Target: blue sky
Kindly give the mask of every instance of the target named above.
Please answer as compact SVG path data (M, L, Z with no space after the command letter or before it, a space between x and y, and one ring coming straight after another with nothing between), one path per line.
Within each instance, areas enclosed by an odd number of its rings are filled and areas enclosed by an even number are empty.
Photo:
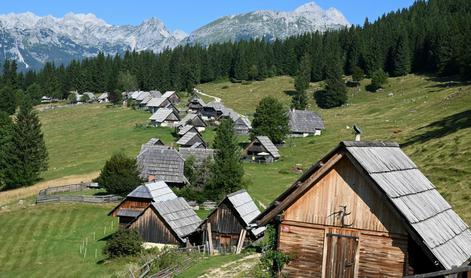
M41 16L50 15L61 17L67 12L84 13L93 13L111 24L131 24L135 25L152 16L160 19L172 30L178 29L189 32L221 16L262 9L269 9L283 11L290 11L310 0L187 0L166 0L162 1L140 0L12 0L3 0L0 6L0 14L15 12L23 12L30 11ZM410 0L318 0L314 1L323 8L335 7L343 13L351 23L362 24L366 16L371 20L376 18L387 12L410 6L414 1Z

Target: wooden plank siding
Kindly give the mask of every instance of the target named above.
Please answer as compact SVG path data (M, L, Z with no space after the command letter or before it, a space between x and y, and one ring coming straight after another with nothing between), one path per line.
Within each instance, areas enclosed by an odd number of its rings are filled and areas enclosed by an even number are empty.
M284 219L302 222L332 226L341 226L341 219L334 213L340 211L342 206L346 206L347 213L352 213L344 219L344 224L351 225L350 228L401 234L407 234L401 222L391 211L386 202L380 201L383 197L378 194L361 174L350 164L346 158L343 158L319 181L301 197L286 210L284 214Z
M407 273L408 235L401 221L377 190L374 190L373 185L353 166L347 157L343 157L300 197L285 209L278 227L278 249L291 255L293 259L283 268L283 273L290 277L401 277ZM343 218L339 216L344 212L342 206L346 206L346 214ZM314 171L313 176L318 175Z
M281 224L279 227L279 250L289 255L292 259L283 270L283 274L285 274L289 277L322 277L322 257L323 251L325 230L307 227L303 227L286 224Z
M207 223L211 223L211 229L213 246L216 248L223 247L228 247L232 246L236 247L238 243L241 230L247 228L242 225L242 221L229 206L230 204L223 202L218 206L214 212L209 215L206 221ZM250 241L249 237L246 237L243 246L246 246Z
M145 242L150 242L166 244L180 244L180 242L177 238L164 223L157 214L152 207L150 207L144 211L144 212L138 219L129 226L129 228L137 230L139 234Z

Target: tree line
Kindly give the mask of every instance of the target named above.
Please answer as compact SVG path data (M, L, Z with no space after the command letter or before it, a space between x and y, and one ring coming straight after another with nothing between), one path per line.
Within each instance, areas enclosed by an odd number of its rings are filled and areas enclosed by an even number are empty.
M146 52L127 52L122 56L107 56L102 53L95 57L72 62L67 65L56 65L47 62L42 70L17 73L15 61L5 61L3 68L2 86L18 95L25 92L38 102L41 95L65 99L71 90L98 92L135 89L148 90L155 89L164 90L190 90L195 84L230 78L235 82L246 80L258 80L277 75L297 75L301 69L311 82L323 80L329 77L329 72L338 72L349 75L358 72L370 76L376 71L382 70L391 76L399 76L411 73L430 73L440 75L453 75L458 74L467 79L471 78L471 51L466 42L471 38L471 2L466 0L431 0L415 2L411 7L386 14L371 24L367 18L362 26L354 25L340 30L313 33L270 42L264 39L216 44L205 47L194 45L181 46L158 53ZM303 102L302 95L296 102ZM297 84L303 87L302 81Z

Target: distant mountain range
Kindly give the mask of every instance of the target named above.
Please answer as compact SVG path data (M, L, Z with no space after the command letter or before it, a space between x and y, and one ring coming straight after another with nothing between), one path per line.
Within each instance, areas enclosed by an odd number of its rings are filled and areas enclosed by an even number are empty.
M150 18L137 26L127 25L120 26L111 25L91 14L80 14L68 13L62 18L57 18L50 16L41 17L29 12L25 13L0 15L0 64L6 59L15 59L20 69L39 68L48 60L57 64L67 63L73 59L79 59L95 56L99 51L109 54L121 54L128 50L134 50L138 51L149 50L157 52L184 44L195 44L208 45L212 43L260 38L271 40L310 32L337 29L350 24L339 10L332 8L324 10L311 1L290 12L281 12L265 10L236 15L222 17L200 28L188 35L182 31L170 31L160 19Z

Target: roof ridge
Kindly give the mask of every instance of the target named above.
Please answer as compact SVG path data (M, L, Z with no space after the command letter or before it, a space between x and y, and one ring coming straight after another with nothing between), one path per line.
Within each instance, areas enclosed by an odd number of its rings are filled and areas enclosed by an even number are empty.
M246 189L241 189L239 190L231 193L226 196L227 198L232 197L236 195L240 194L244 192L247 192Z

